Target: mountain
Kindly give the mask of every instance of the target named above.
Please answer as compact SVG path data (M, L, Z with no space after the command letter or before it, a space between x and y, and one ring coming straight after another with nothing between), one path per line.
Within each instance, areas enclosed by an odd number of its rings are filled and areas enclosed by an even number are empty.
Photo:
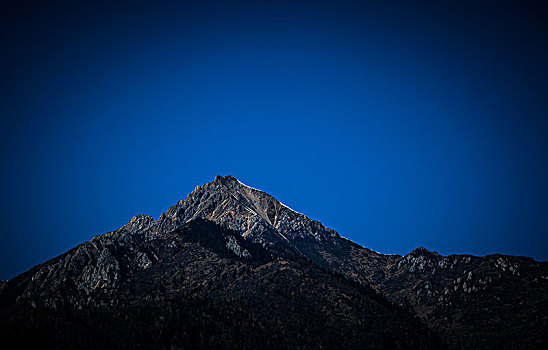
M0 336L13 346L101 348L127 347L154 348L340 348L451 348L456 349L545 348L548 344L548 264L528 258L497 255L482 257L452 255L445 257L420 247L405 256L380 254L345 239L336 232L286 206L268 194L248 186L229 175L199 187L155 220L147 215L138 215L120 229L97 237L0 285Z
M539 349L546 348L548 344L548 262L535 262L532 258L498 255L490 255L483 257L464 255L453 255L445 257L422 248L418 248L389 266L386 280L377 287L390 301L422 319L432 329L440 333L453 348L484 349Z

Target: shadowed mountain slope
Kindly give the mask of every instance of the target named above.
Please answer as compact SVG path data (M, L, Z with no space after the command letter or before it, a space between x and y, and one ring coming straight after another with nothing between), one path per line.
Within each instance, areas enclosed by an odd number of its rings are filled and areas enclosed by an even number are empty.
M283 242L296 252L310 259L320 266L343 275L364 285L369 285L381 292L391 301L419 317L433 329L443 335L451 346L458 348L542 347L548 343L548 296L548 263L535 261L531 258L497 255L481 257L451 255L446 258L420 247L405 256L380 254L356 244L342 237L335 231L287 207L270 195L246 185L231 176L218 176L213 182L197 187L187 198L168 210L160 219L172 223L184 222L195 217L202 217L239 232L245 237L262 244L266 247L274 242Z
M372 289L325 270L281 246L271 245L268 253L260 244L247 241L237 233L200 218L195 218L176 229L147 240L140 230L127 231L128 226L114 232L98 237L9 281L1 294L3 313L0 319L2 338L11 348L39 346L49 348L231 348L330 348L334 347L379 349L436 348L444 345L435 335L417 320L393 305ZM129 228L146 227L137 222L143 217L133 220Z

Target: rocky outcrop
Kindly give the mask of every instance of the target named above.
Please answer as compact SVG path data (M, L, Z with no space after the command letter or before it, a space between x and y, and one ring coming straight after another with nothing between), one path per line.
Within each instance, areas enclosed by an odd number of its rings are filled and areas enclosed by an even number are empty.
M431 328L437 330L453 348L466 348L470 349L487 348L499 349L504 348L543 348L548 342L548 264L537 262L530 258L513 256L493 255L482 257L463 255L442 256L421 247L390 264L386 280L378 287L391 301L423 319Z

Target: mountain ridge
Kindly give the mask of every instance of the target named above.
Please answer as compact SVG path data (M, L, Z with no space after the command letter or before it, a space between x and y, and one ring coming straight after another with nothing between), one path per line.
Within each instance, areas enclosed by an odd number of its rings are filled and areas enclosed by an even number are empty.
M26 300L49 309L103 307L103 301L123 308L132 288L124 279L139 283L143 279L159 284L164 283L147 275L149 271L174 271L166 265L170 258L162 250L173 251L180 255L177 247L191 247L194 243L207 250L208 261L200 266L208 271L219 258L242 262L257 261L263 264L290 259L303 259L326 271L373 290L399 309L418 318L453 348L541 347L548 343L548 321L544 315L548 314L548 264L529 258L493 254L482 257L467 255L444 256L420 246L404 256L381 254L346 239L333 230L288 207L269 194L244 184L232 176L215 176L214 181L195 188L184 200L180 200L155 220L150 215L136 215L119 229L93 238L61 255L35 267L2 285L0 292L0 310ZM168 287L152 293L180 296ZM514 337L500 340L501 329L513 333ZM44 285L56 285L42 298L35 294L45 294ZM326 279L317 271L312 273L312 279ZM196 274L206 281L210 278L196 270ZM165 272L162 276L171 281L174 277ZM191 280L200 281L195 275Z

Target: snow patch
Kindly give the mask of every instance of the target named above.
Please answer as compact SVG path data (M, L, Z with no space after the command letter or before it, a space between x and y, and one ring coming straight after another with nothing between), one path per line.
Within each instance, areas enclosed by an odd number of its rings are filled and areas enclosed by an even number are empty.
M283 203L279 201L278 201L281 205L290 210L300 215L305 215L301 213L296 211Z
M298 214L303 215L305 215L293 209L276 199L281 205L290 210ZM262 192L264 192L258 189L247 185L238 180L237 180L239 184L241 184L243 186L256 191Z
M261 191L260 190L253 187L247 185L238 180L237 179L238 183L239 183L244 186L251 189L258 191L263 192Z

